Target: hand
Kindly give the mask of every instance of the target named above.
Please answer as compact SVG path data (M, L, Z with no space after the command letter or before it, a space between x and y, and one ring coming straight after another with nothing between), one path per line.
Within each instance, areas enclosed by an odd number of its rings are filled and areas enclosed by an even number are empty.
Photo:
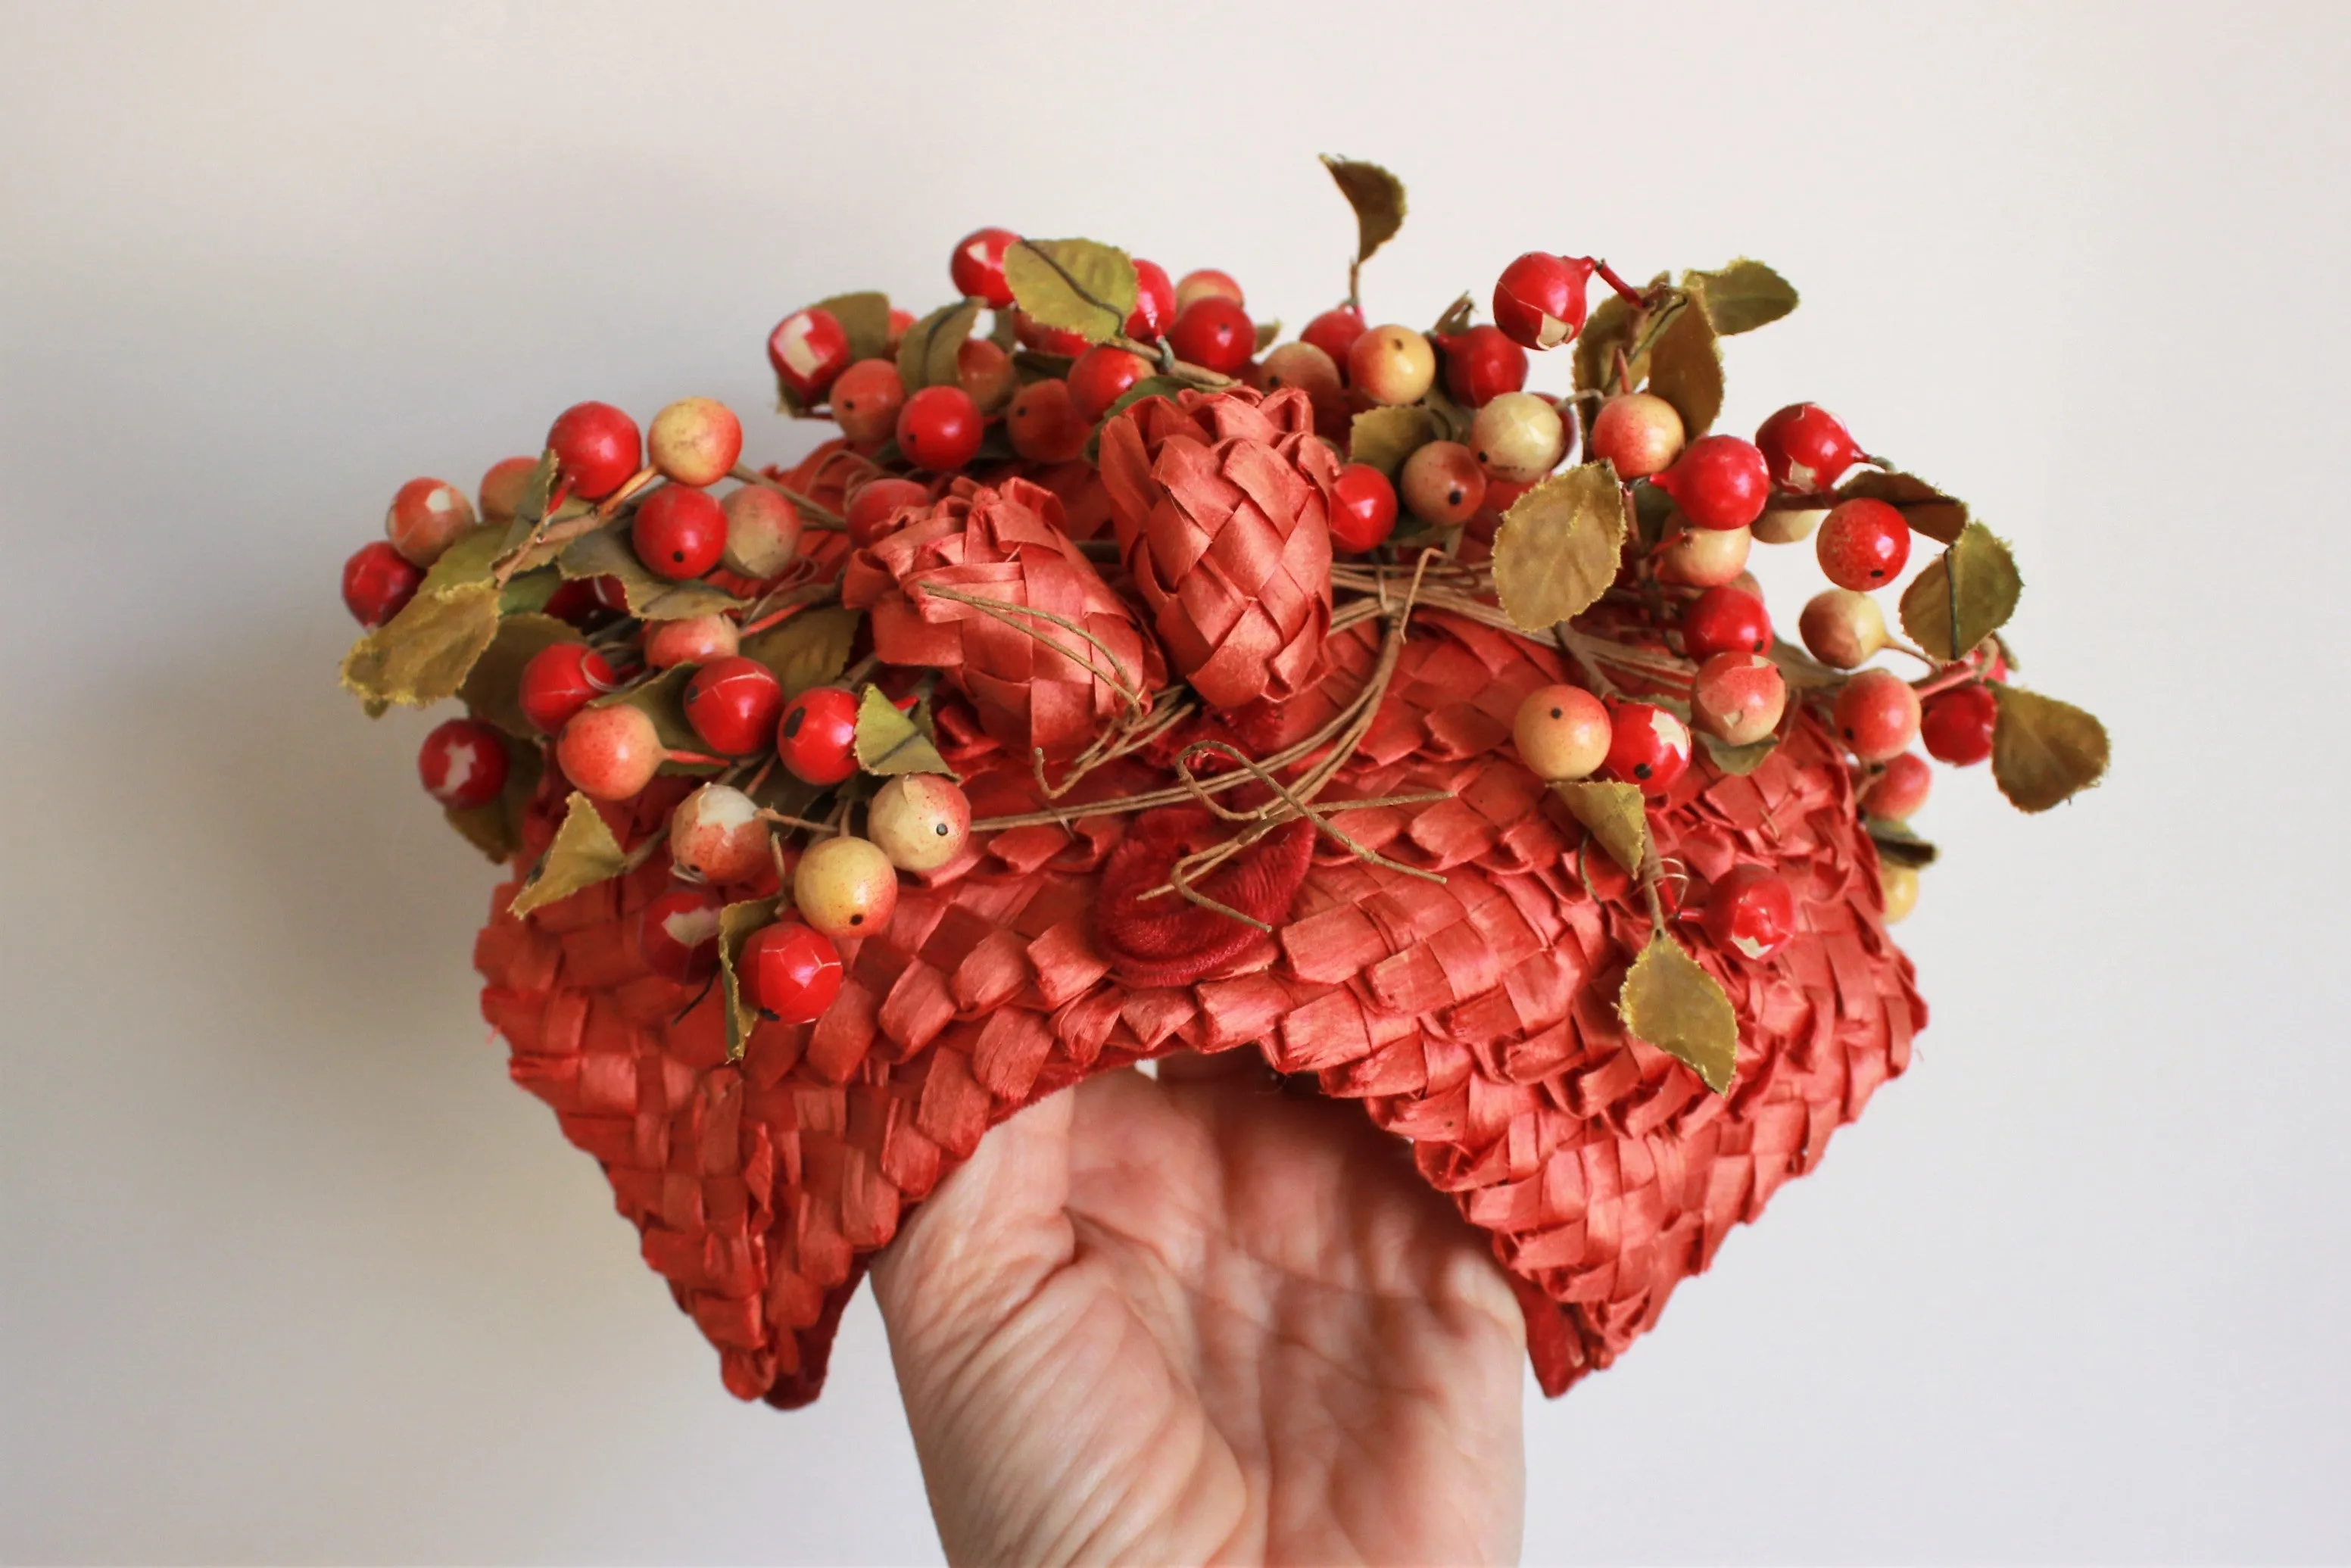
M1036 1104L987 1134L975 1155L912 1215L872 1273L929 1497L948 1557L956 1562L1494 1562L1516 1557L1523 1514L1523 1320L1485 1240L1416 1173L1405 1146L1374 1127L1356 1105L1283 1093L1250 1051L1166 1060L1157 1082L1133 1070L1107 1073Z

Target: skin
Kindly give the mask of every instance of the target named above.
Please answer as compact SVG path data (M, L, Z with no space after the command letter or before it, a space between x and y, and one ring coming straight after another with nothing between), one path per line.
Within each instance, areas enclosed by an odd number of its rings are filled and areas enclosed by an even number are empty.
M1357 1106L1283 1092L1250 1051L1166 1060L1157 1082L1131 1069L1097 1076L1008 1120L911 1217L872 1275L935 1516L949 1559L958 1563L1479 1563L1515 1559L1523 1514L1522 1318L1488 1246L1416 1172L1404 1145L1374 1128Z

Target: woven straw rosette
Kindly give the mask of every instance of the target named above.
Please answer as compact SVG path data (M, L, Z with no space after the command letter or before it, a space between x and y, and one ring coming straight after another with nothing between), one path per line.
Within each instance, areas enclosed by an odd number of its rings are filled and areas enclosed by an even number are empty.
M1785 316L1795 292L1754 261L1632 286L1601 262L1533 253L1506 268L1483 327L1465 297L1428 332L1374 326L1349 302L1280 345L1222 274L1168 275L1107 246L982 232L955 251L956 301L918 320L862 293L792 312L769 343L787 413L840 426L798 465L752 470L733 414L701 399L664 409L650 431L597 403L567 412L538 456L499 464L475 501L440 481L413 481L346 573L345 597L368 627L343 675L371 710L462 700L419 761L454 824L506 870L475 946L485 1014L569 1140L600 1162L653 1267L717 1350L729 1390L789 1407L816 1396L839 1315L873 1255L998 1121L1087 1076L1176 1051L1253 1051L1293 1086L1358 1103L1490 1241L1524 1305L1534 1369L1551 1394L1613 1359L1909 1057L1927 1009L1890 936L1934 852L1904 825L1938 758L1982 762L2019 807L2043 810L2097 779L2106 738L2088 714L2016 685L2003 632L2021 587L2011 552L1948 493L1862 451L1824 411L1792 404L1749 441L1718 434L1724 339ZM1804 609L1802 647L1776 636L1744 560L1752 541L1814 549L1835 586ZM1330 161L1358 216L1358 267L1401 223L1403 190L1374 165Z

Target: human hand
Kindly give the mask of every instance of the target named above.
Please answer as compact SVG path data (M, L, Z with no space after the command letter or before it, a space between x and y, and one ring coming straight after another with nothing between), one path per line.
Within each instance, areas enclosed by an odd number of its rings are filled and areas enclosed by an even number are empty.
M1009 1119L906 1222L872 1272L931 1503L948 1557L956 1562L1490 1562L1515 1558L1522 1522L1522 1316L1486 1241L1416 1173L1407 1150L1349 1104L1283 1093L1249 1051L1165 1061L1157 1082L1131 1069L1092 1078Z

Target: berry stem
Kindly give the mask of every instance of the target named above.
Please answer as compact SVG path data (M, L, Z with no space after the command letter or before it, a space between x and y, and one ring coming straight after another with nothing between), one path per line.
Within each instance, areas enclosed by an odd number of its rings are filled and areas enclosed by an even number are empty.
M1974 683L1979 677L1979 673L1970 661L1964 661L1943 668L1940 674L1912 684L1914 690L1921 700L1948 690Z
M838 824L816 821L763 808L757 813L760 821L829 836L836 836L841 830Z
M1597 275L1628 303L1637 308L1645 307L1648 302L1646 295L1642 291L1635 288L1615 273L1604 260L1594 257L1585 258L1589 261Z
M803 520L803 526L835 530L845 529L847 525L844 518L797 491L743 464L737 464L729 476L742 483L760 486L780 494L809 517Z
M1120 334L1108 340L1112 345L1147 361L1155 359L1161 374L1182 380L1207 390L1229 389L1240 384L1236 379L1177 359L1165 338L1155 347Z

